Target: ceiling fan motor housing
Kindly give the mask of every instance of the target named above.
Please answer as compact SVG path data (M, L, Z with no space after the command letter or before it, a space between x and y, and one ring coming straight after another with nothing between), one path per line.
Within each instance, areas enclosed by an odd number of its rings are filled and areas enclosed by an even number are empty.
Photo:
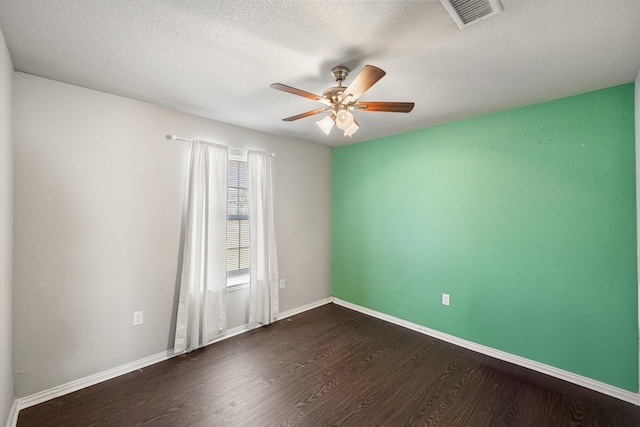
M333 103L340 103L342 100L342 93L344 92L345 88L346 87L340 86L334 86L336 87L331 87L327 89L323 92L323 97L329 100Z

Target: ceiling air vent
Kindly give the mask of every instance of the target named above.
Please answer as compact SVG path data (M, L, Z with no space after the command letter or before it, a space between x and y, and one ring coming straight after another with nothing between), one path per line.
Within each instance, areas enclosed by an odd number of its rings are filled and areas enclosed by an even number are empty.
M461 29L478 21L496 14L503 10L499 0L440 0L460 29Z

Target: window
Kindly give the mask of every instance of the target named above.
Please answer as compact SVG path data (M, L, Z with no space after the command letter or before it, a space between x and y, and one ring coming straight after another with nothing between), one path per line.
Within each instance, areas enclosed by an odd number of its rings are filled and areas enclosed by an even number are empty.
M231 155L228 162L228 206L227 229L227 287L249 283L250 254L249 231L249 213L247 187L248 183L248 175L246 159Z

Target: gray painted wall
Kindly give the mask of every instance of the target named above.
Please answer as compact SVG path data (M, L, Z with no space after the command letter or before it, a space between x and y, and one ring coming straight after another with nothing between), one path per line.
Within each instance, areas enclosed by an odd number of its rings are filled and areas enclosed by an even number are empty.
M14 397L12 354L12 243L13 239L12 220L13 203L12 172L12 105L13 67L2 32L0 30L0 426L5 424L12 406Z
M149 104L16 72L14 79L14 210L14 361L16 394L22 397L172 349L175 315L175 299L183 201L189 143L165 140L165 134L171 133L188 138L198 138L241 148L276 152L274 186L280 277L287 279L287 289L281 290L280 308L283 312L330 296L329 252L330 210L330 148L284 138L169 110ZM229 328L246 321L242 291L230 293ZM144 309L144 325L132 327L132 312Z

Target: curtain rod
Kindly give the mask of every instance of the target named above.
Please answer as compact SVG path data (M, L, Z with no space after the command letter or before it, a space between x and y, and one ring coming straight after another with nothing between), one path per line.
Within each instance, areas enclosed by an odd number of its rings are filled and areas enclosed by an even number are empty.
M262 153L268 154L272 157L275 157L275 153L270 153L262 151L242 149L241 148L231 147L221 144L214 143L209 141L200 140L196 140L198 141L217 146L239 150L247 152ZM171 135L167 134L165 139L172 140L177 140L187 142L194 142L194 140L176 136L177 135Z

